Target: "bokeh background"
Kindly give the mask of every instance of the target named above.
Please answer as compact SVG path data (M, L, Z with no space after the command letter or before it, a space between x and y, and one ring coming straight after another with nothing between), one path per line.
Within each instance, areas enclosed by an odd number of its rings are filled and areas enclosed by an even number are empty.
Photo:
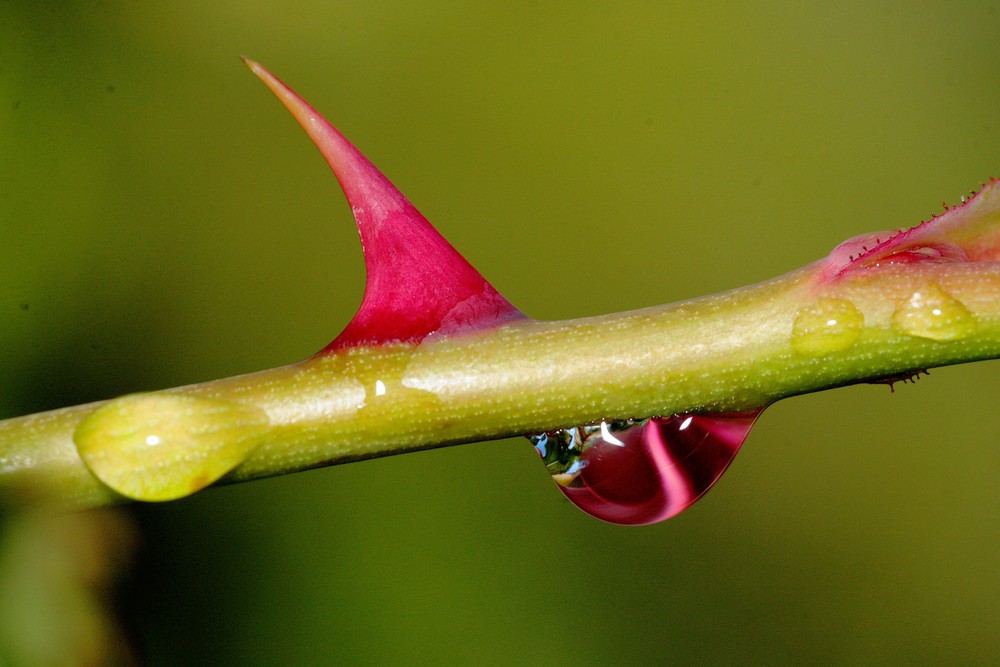
M264 63L333 120L511 301L536 318L576 317L669 302L763 280L818 258L849 235L915 224L1000 172L1000 2L683 3L456 2L0 2L0 417L250 371L299 360L324 346L350 318L364 288L361 255L348 210L322 159L276 100L236 59L242 52ZM1000 467L997 362L934 370L916 386L858 386L784 401L768 410L723 482L689 512L659 526L627 528L601 524L564 502L524 440L489 442L366 462L204 492L186 500L89 515L51 534L8 516L0 554L0 635L9 664L130 660L153 665L675 664L796 663L987 664L1000 652Z

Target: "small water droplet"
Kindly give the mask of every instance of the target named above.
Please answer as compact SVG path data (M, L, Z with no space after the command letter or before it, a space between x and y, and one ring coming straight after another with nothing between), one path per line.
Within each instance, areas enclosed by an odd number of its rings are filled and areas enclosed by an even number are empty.
M950 341L959 339L972 333L976 327L975 318L966 307L936 284L932 284L927 287L915 292L898 306L892 316L892 323L895 328L908 335L939 341Z
M642 525L662 521L682 512L710 489L731 463L763 408L747 412L706 415L680 415L636 421L618 421L575 427L529 437L550 473L565 496L582 510L595 517L615 524Z
M819 356L843 350L851 346L860 335L864 327L864 317L854 304L846 300L834 298L821 298L798 312L793 323L791 342L796 352L808 356Z
M263 411L247 405L180 394L149 393L129 395L115 399L99 407L79 424L74 435L78 452L90 470L104 483L122 495L141 501L164 501L187 496L214 482L245 460L264 435L269 419Z

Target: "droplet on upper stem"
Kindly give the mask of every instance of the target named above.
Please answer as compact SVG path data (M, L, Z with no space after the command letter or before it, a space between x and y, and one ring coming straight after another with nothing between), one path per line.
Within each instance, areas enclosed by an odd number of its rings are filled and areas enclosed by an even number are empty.
M934 283L915 292L898 306L892 317L893 327L908 335L939 341L947 341L956 340L972 333L976 327L975 318L963 304Z
M798 353L807 356L819 356L843 350L851 346L859 337L864 327L864 316L852 302L843 299L824 297L800 310L794 320L791 340L792 346Z

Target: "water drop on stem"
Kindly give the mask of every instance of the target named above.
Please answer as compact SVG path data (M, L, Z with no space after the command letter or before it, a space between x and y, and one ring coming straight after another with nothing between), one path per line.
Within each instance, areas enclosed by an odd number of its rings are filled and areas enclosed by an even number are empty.
M123 396L101 406L80 423L74 435L78 453L94 475L119 494L141 501L159 501L175 499L191 494L214 482L245 460L266 434L269 418L263 411L248 405L173 393L151 393Z
M820 299L799 311L794 319L791 340L793 350L805 356L820 356L843 350L851 346L859 337L864 327L864 317L854 304L847 300L827 297Z
M950 341L960 339L974 332L976 327L975 319L966 306L946 292L936 284L932 284L915 292L898 306L892 317L893 326L898 330L908 335L938 341Z

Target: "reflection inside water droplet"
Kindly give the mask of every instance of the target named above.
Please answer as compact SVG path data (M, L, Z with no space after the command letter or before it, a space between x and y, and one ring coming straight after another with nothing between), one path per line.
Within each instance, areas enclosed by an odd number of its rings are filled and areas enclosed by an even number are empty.
M529 437L556 483L567 498L588 514L609 522L627 525L640 525L658 522L676 515L691 505L715 483L733 460L763 408L747 412L707 415L680 415L636 421L609 421L550 432Z
M91 471L104 483L122 495L142 501L170 500L188 495L212 483L244 461L261 440L269 423L268 417L262 410L246 405L186 395L166 393L130 395L115 399L99 407L79 424L74 435L78 453Z
M926 288L915 292L897 307L892 317L892 324L898 330L909 335L939 341L947 341L956 340L972 333L976 327L975 319L966 306L946 292L939 285L933 284Z

